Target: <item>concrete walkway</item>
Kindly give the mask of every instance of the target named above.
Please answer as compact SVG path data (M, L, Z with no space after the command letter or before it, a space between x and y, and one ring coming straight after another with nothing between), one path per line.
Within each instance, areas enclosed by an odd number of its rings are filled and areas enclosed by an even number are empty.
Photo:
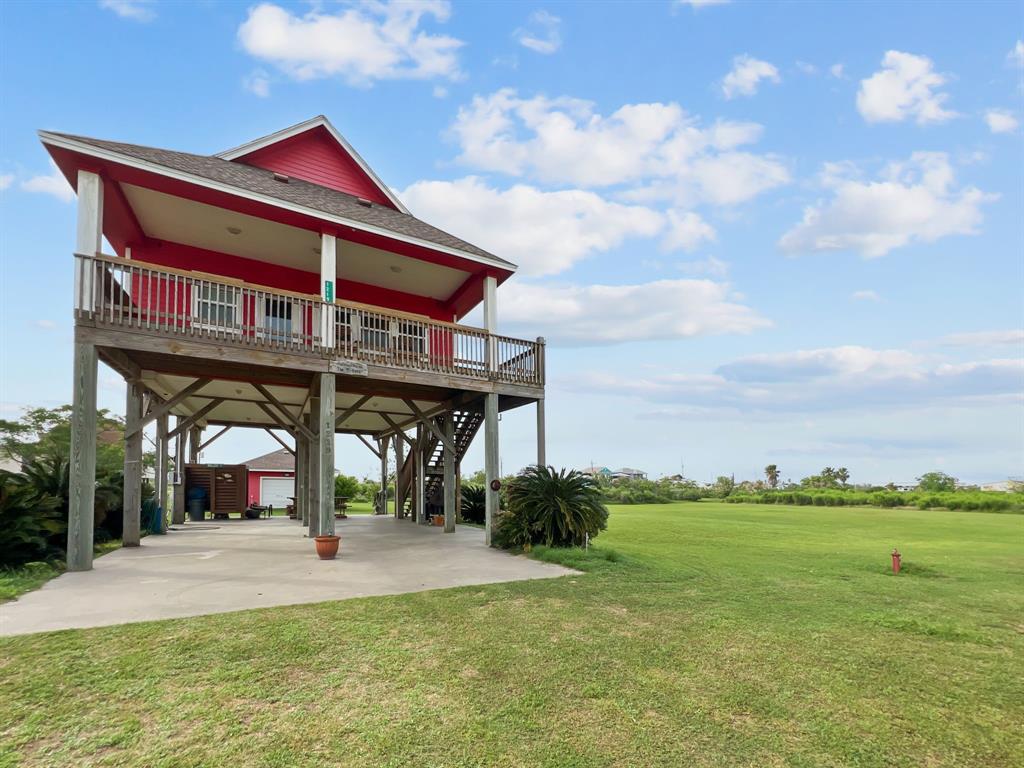
M93 571L64 574L14 602L0 605L0 636L64 629L99 626L376 595L394 594L458 586L563 576L575 571L484 547L482 530L460 525L454 534L390 517L354 516L336 523L342 542L337 560L320 562L300 523L284 518L189 523L163 536L146 536L140 548L120 549L95 560Z

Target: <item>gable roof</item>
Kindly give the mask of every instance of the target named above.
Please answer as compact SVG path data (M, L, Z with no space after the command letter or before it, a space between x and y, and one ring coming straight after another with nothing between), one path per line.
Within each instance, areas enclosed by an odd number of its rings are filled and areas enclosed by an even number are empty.
M294 471L295 467L295 459L290 452L282 448L276 451L259 456L248 460L243 463L251 470L286 471Z
M339 146L359 167L362 171L386 198L391 201L398 210L408 215L412 215L399 199L376 174L354 148L323 114L313 118L217 154L216 157L231 161L239 161L258 151L318 128L324 129Z
M215 156L201 155L56 132L38 131L43 144L77 152L214 188L228 187L230 192L358 229L383 235L493 266L507 272L515 271L516 265L401 211L379 204L366 205L356 196L297 178L289 178L287 184L277 180L273 171Z

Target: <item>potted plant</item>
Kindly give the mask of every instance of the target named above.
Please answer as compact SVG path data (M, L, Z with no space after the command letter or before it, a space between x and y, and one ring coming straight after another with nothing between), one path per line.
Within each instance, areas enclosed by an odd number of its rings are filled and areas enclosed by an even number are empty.
M432 516L432 521L433 525L439 527L444 525L444 515L436 514Z
M340 537L336 535L329 535L327 536L316 536L315 541L316 551L319 558L323 560L330 560L336 557L340 544Z

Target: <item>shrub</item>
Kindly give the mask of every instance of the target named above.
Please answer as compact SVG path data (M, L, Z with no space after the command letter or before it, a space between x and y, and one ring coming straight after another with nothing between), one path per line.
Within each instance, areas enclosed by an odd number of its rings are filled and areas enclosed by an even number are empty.
M0 471L0 534L0 565L16 565L35 560L42 560L59 555L60 551L52 543L52 539L62 533L66 526L60 507L60 499L36 489L26 477L5 471Z
M463 484L461 494L461 513L464 521L474 523L484 523L486 519L486 489L482 486L471 484Z
M556 471L549 467L530 466L512 479L507 486L508 507L501 517L495 537L497 545L505 548L520 547L528 549L536 544L561 547L582 545L587 537L594 538L607 526L608 511L602 500L601 490L593 479L574 470Z

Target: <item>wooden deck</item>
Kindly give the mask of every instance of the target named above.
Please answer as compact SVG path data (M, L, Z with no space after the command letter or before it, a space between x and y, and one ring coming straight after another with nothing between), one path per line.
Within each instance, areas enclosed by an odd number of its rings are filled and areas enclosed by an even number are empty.
M257 286L212 275L177 270L114 257L75 254L75 314L78 335L104 347L138 352L185 356L219 365L253 365L307 372L330 372L346 377L531 397L544 394L544 342L516 339L465 326L350 302L325 303L320 297Z

